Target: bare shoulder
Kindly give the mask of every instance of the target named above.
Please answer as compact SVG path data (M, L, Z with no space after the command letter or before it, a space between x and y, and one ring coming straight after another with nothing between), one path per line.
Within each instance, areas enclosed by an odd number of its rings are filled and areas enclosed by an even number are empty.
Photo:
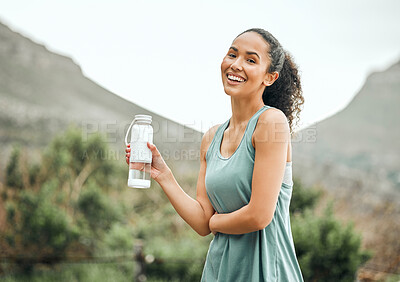
M277 139L275 138L282 139L286 139L285 135L290 136L290 129L289 124L287 118L284 113L280 110L276 108L270 108L262 113L259 118L253 135L255 143L259 140L266 140L266 138L271 141Z
M211 128L207 130L207 132L203 135L201 143L201 155L203 156L204 153L204 158L209 146L211 143L217 130L221 124L218 124L211 127Z
M275 108L271 108L267 110L266 110L262 113L261 114L259 118L258 123L264 123L275 124L279 123L288 124L288 123L287 119L285 115L280 109Z

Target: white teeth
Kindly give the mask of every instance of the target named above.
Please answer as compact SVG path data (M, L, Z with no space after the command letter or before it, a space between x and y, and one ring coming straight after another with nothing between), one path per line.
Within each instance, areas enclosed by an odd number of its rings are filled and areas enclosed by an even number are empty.
M245 80L236 76L230 75L228 75L228 79L237 81L242 82Z

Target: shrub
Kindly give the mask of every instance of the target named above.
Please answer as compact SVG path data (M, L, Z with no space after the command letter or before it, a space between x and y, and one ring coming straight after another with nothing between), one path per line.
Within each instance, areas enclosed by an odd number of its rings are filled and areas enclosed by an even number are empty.
M313 209L316 205L322 194L322 191L314 188L305 188L299 179L294 178L294 181L292 197L289 210L291 214L298 213L302 213L308 209Z
M22 174L20 168L20 150L18 147L14 147L14 148L11 154L10 159L7 165L6 170L6 185L10 187L17 188L21 189L23 186L22 178Z
M310 209L301 214L292 217L292 229L297 255L305 281L354 281L357 268L370 257L369 253L360 249L361 243L361 237L354 232L352 224L343 227L333 216L332 211L332 207L328 206L323 216L317 217Z
M7 221L9 228L5 234L9 245L12 249L11 254L14 258L16 262L25 272L29 272L32 268L34 263L40 262L50 264L56 263L65 257L68 246L78 238L78 234L76 229L73 225L71 219L67 213L52 202L54 191L53 186L42 189L38 194L31 191L22 191L18 202L7 204Z
M51 265L66 259L70 251L81 254L93 254L105 239L105 235L109 232L112 226L123 219L123 205L114 205L108 195L108 185L111 181L111 174L114 170L114 164L107 159L98 157L108 151L107 147L100 134L93 134L87 140L83 140L80 130L71 127L67 132L55 138L46 149L39 163L33 164L22 162L24 159L19 148L15 147L6 169L7 182L1 192L0 212L6 212L6 222L2 224L0 231L0 245L3 255L10 257L25 272L31 272L35 263L43 263ZM118 243L128 245L125 240ZM114 243L118 241L114 233Z

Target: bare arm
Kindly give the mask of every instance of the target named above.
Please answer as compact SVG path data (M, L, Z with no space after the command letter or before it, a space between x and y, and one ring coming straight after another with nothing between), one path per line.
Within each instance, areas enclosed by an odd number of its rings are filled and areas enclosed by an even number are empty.
M216 126L204 134L201 144L200 161L200 169L197 184L197 192L196 199L194 199L187 194L179 185L170 169L166 165L155 145L149 144L148 145L153 155L153 165L158 166L155 168L152 167L152 176L160 185L171 203L177 212L182 218L186 222L199 234L204 237L210 233L209 222L211 217L215 212L207 196L205 185L206 161L205 155L215 133Z
M287 147L290 139L289 128L286 118L282 112L274 110L268 110L261 114L254 135L255 149L255 159L252 183L252 192L249 204L231 213L225 214L215 214L210 220L210 230L213 232L218 232L230 234L242 234L264 229L271 221L274 214L286 164Z

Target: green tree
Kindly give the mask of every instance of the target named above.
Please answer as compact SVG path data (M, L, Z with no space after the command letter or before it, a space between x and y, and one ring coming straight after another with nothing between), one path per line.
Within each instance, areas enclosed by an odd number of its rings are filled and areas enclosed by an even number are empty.
M54 139L46 150L43 157L43 168L41 177L47 179L56 177L62 183L62 187L67 193L68 196L67 201L77 201L83 186L89 178L96 183L104 190L107 190L112 181L111 177L115 170L113 163L107 157L109 150L102 136L98 134L94 134L83 140L81 131L76 128L70 127L65 134L58 136Z
M310 209L314 209L320 198L322 194L322 190L314 188L305 188L300 179L294 177L293 182L294 182L293 187L293 191L289 210L291 214L298 213L302 213L306 211L304 210Z
M38 193L31 191L21 191L18 201L7 204L7 219L9 227L5 234L8 243L11 248L10 255L14 257L16 263L25 271L31 271L34 262L39 262L53 264L65 258L67 247L78 240L78 232L75 227L71 222L71 218L62 210L57 205L54 201L56 186L56 182L51 183L46 183Z
M292 230L296 249L296 253L302 270L305 281L354 281L356 272L359 266L367 260L370 256L369 252L361 250L361 237L355 233L352 224L344 226L333 217L332 206L328 206L322 216L316 216L312 210L308 209L302 214L298 214L292 217Z
M23 186L21 169L20 168L20 148L18 147L14 147L10 157L10 159L7 165L6 170L6 184L7 186L21 189Z
M0 212L4 211L6 215L6 224L0 230L0 246L5 254L13 258L18 265L25 271L31 271L35 262L53 264L65 259L70 251L86 254L93 254L98 248L108 244L101 244L115 224L124 221L124 204L115 205L108 195L110 185L114 181L111 177L116 167L107 157L108 148L101 135L92 135L87 140L83 139L80 130L76 128L71 128L63 134L55 138L46 149L39 164L32 164L21 161L26 159L21 149L14 149L6 169L7 182L2 194L5 209L0 206ZM118 238L110 235L108 241L115 245Z

